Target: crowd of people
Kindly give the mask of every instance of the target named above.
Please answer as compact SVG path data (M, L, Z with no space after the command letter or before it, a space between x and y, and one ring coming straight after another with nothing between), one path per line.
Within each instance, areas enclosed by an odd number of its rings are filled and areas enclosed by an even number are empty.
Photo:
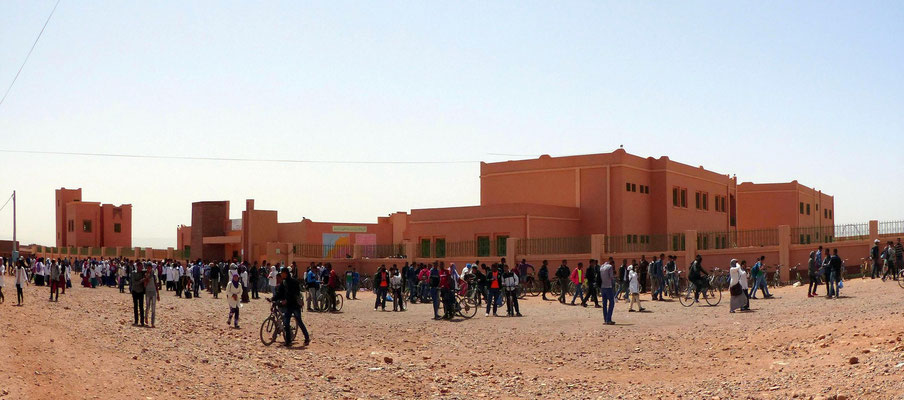
M24 302L23 288L28 285L49 287L49 300L56 301L72 286L72 274L78 275L84 288L118 287L121 294L128 288L133 300L133 326L156 326L156 306L162 292L172 292L178 298L195 299L207 294L217 300L222 292L226 297L228 309L227 325L238 329L242 304L260 298L260 293L273 293L273 298L281 307L287 332L291 318L295 318L308 344L310 337L300 315L301 310L337 312L337 299L343 289L346 300L355 300L363 282L369 282L375 294L374 310L387 311L387 301L392 301L392 312L404 312L411 303L432 303L435 319L453 319L460 308L458 297L473 296L485 305L485 316L498 316L498 306L505 303L506 316L522 317L519 302L526 285L533 285L544 300L586 307L591 303L602 309L604 324L615 324L612 318L615 302L622 299L629 304L627 312L644 312L640 294L649 292L651 301L664 301L666 293L673 293L680 278L676 255L659 254L650 260L644 255L638 260L623 259L617 268L612 256L602 263L590 258L586 267L581 261L571 270L566 259L553 271L545 259L534 275L534 267L524 260L510 267L504 258L488 265L479 261L467 264L461 269L438 260L431 263L405 263L401 268L381 266L372 277L365 278L350 264L342 278L330 263L312 263L303 270L294 262L289 265L252 262L182 262L174 260L132 260L121 258L49 259L23 258L14 263L0 258L0 303L5 302L3 275L14 276L18 306ZM732 260L727 271L731 313L750 310L750 299L772 297L766 277L766 256L760 256L749 270L746 260ZM809 254L807 297L818 297L818 288L824 283L826 298L837 299L843 286L844 263L835 250L820 247ZM898 238L897 244L889 241L883 250L876 239L869 255L872 265L871 278L898 279L898 267L904 264L904 246ZM712 279L698 254L687 268L687 281L693 285L695 303ZM557 285L558 298L550 297L553 285Z

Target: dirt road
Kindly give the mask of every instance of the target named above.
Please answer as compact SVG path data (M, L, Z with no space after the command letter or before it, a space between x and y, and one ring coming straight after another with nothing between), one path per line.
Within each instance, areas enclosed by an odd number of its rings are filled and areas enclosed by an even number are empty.
M0 308L0 399L78 399L313 398L640 398L803 399L816 398L883 399L904 398L904 290L890 282L849 280L842 299L806 298L806 288L778 288L773 299L752 301L753 312L729 314L727 292L720 306L683 308L678 302L643 302L649 312L628 314L625 302L616 305L614 326L603 326L601 309L567 306L533 297L521 302L523 318L485 317L481 311L473 320L432 321L432 306L415 304L405 313L373 311L373 294L361 292L357 301L347 301L341 314L303 313L313 339L309 347L262 346L258 329L269 310L265 300L255 300L241 308L241 330L228 328L226 299L179 299L171 292L163 292L154 329L132 326L131 297L112 288L72 289L56 303L47 302L46 288L27 287L25 306L15 307L15 288L5 287L6 301Z

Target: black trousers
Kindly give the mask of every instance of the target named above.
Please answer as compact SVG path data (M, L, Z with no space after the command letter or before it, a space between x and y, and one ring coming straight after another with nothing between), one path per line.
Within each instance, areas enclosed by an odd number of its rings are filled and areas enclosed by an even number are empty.
M518 295L516 290L504 290L506 298L507 312L510 315L514 315L515 313L520 314L519 306L518 301Z
M542 298L546 300L546 295L550 290L550 283L548 279L542 279L541 277L540 282L541 280L542 290Z
M558 278L560 286L560 292L559 301L564 304L566 300L565 301L565 297L568 289L569 278Z
M144 293L138 293L132 292L134 321L134 324L138 324L145 325L146 321L145 311L144 306Z
M259 299L259 289L258 280L251 280L250 284L251 286L251 297L254 299Z
M598 288L593 284L589 284L585 295L582 299L582 304L587 304L588 300L592 300L595 305L599 307L598 294L597 296Z
M17 292L17 304L22 304L22 303L24 299L23 290L22 286L17 284L16 286Z

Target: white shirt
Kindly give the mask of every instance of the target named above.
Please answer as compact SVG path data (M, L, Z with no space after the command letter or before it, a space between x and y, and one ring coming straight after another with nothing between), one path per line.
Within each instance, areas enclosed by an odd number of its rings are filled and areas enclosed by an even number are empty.
M270 270L272 271L269 274L269 286L273 286L274 288L277 284L277 278L276 280L277 273L275 268Z
M745 270L741 269L739 272L739 278L742 289L747 290L748 288L748 274Z
M739 283L740 279L740 267L737 263L735 266L730 268L729 271L730 281L729 286L733 286Z
M16 285L23 287L26 285L28 278L27 280L27 275L25 270L24 267L18 267L16 270L16 279L15 281Z
M638 276L637 272L632 270L628 272L629 288L629 289L632 294L639 293L640 290L639 285Z

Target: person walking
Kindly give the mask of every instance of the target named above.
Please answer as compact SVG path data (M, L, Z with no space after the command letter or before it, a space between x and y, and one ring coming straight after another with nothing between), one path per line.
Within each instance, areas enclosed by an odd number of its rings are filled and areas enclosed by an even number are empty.
M749 297L756 300L756 290L760 288L764 299L772 297L768 290L768 286L766 278L765 266L764 261L766 256L760 256L752 269L752 273L754 280L754 286Z
M741 284L741 268L736 259L731 259L729 273L730 280L729 284L730 300L730 313L735 313L736 310L743 309L747 303L747 299Z
M615 279L613 263L614 260L610 257L599 269L600 291L604 316L604 324L609 325L614 325L612 318L615 302L615 294L614 287Z
M549 277L548 262L547 260L543 260L538 272L538 277L540 281L542 289L542 300L551 300L546 297L546 295L550 290L550 282Z
M843 263L842 259L838 255L838 249L834 248L832 251L832 255L830 260L830 264L832 271L832 279L834 287L834 298L837 299L840 297L840 290L844 284L842 284L843 278Z
M194 298L198 298L201 287L202 279L202 269L200 263L195 263L191 268L192 285L193 293Z
M144 279L144 274L141 263L138 263L135 270L130 277L130 293L132 294L134 319L133 326L138 326L140 322L140 326L146 326L146 319L144 305L144 294L145 290Z
M18 260L18 265L15 272L15 282L17 293L17 306L22 306L24 300L23 289L29 282L26 271L24 263L22 260Z
M616 300L624 293L624 298L627 302L629 296L628 293L628 287L627 283L628 275L628 268L627 259L623 259L623 263L621 265L618 269L618 274L617 276L619 285L618 289L618 293L616 293Z
M51 260L49 268L50 272L49 278L50 288L50 296L49 301L58 301L60 287L61 277L61 272L59 263L55 260Z
M634 266L632 265L628 267L628 286L630 293L630 299L629 312L635 312L634 308L634 304L637 304L638 310L636 311L641 312L645 310L641 305L640 296L639 296L641 288L639 280L639 274L634 270Z
M350 300L352 298L351 296L353 288L352 281L353 283L353 274L351 269L350 265L345 273L345 282L346 290L345 297Z
M872 247L870 251L870 259L872 262L871 279L876 279L880 274L880 267L881 269L880 258L879 239L875 239Z
M585 295L582 299L582 306L586 307L589 300L592 300L595 305L595 308L601 308L598 298L599 278L599 268L598 261L594 259L590 259L586 274L587 290Z
M640 263L638 272L640 281L640 293L647 293L648 291L649 268L650 262L644 257L646 256L642 254Z
M653 261L650 265L650 269L649 274L652 280L654 290L652 292L652 300L657 301L663 301L663 295L665 288L665 277L664 273L663 260L665 256L663 253L658 256L653 256Z
M144 291L145 299L145 310L146 316L150 323L151 328L155 328L156 312L156 304L160 299L159 293L160 285L158 277L154 270L150 268L148 268L143 281L145 292Z
M895 249L894 245L892 241L888 241L885 249L882 256L884 259L885 266L885 270L882 276L882 281L885 281L889 274L896 280L897 276L895 260Z
M827 298L831 299L835 295L834 289L832 269L831 260L831 256L828 248L824 250L823 262L822 267L824 279L826 284Z
M562 264L560 266L557 270L555 275L559 282L560 289L559 302L562 304L566 304L565 296L568 291L568 286L569 280L571 273L569 268L567 265L567 260L562 260Z
M241 284L239 275L233 275L231 282L227 286L225 293L227 298L228 305L230 310L227 322L227 326L233 324L235 329L239 329L239 310L241 306L240 297L242 295L243 289ZM232 321L234 316L234 322Z
M250 292L251 299L259 299L259 291L260 269L256 260L254 264L248 272L249 282L251 293Z
M304 346L310 345L310 337L305 325L301 317L301 312L302 302L300 298L301 292L301 287L299 282L295 278L291 277L287 268L283 267L280 273L282 279L280 284L276 289L272 300L279 305L283 314L283 327L286 347L291 347L294 332L291 328L291 319L294 317L305 338ZM309 273L313 271L309 268Z
M586 276L583 270L583 263L579 262L576 267L572 272L570 278L571 282L575 285L575 290L572 298L571 305L575 305L575 300L578 298L582 299L582 305L586 307L586 303L583 302L584 285L586 284Z

